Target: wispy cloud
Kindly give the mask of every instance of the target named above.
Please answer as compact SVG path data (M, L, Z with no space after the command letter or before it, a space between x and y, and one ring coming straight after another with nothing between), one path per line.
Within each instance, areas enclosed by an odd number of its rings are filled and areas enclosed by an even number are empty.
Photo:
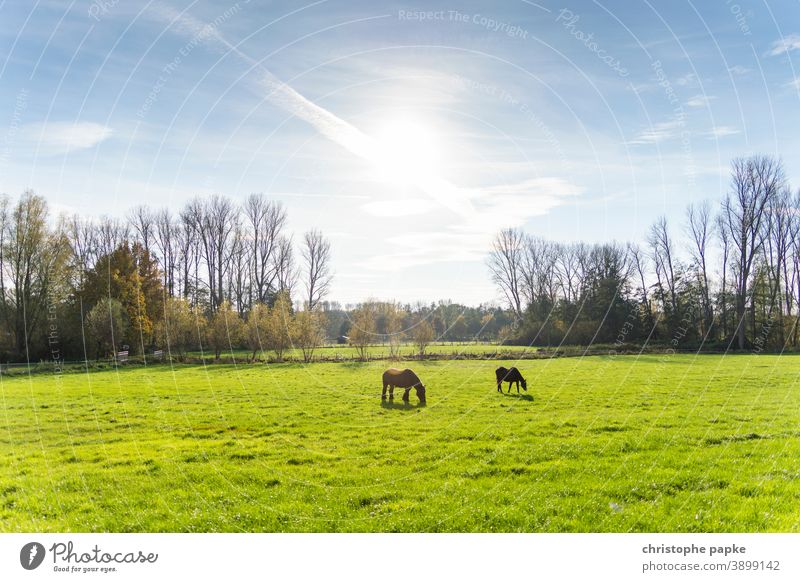
M630 145L655 145L670 140L679 138L681 133L686 128L685 123L678 119L669 121L656 123L653 126L642 131L632 140L627 143ZM739 129L729 126L716 126L710 130L699 134L712 139L716 139L741 133Z
M733 135L739 134L740 130L736 128L728 126L716 126L709 131L704 134L711 139L717 139Z
M676 79L676 84L680 86L694 87L699 86L699 81L697 75L694 73L688 73Z
M770 55L775 56L779 55L800 49L800 34L790 34L777 41L773 42L772 48L769 52Z
M394 216L398 217L420 215L435 211L439 206L427 199L415 198L405 198L401 199L371 202L362 206L361 209L371 215L379 217L390 217Z
M685 104L689 107L696 108L700 108L709 107L710 101L716 98L715 96L706 95L702 94L698 94L691 97Z
M37 153L44 156L61 155L74 151L88 149L111 137L113 129L101 124L90 122L48 122L25 125L21 128L19 146L29 153Z
M800 78L797 78L787 83L786 86L789 87L800 90Z
M385 254L371 257L359 266L370 270L386 271L434 263L483 260L495 234L503 228L523 226L530 218L543 215L582 192L581 188L563 179L552 177L539 177L508 184L479 187L470 191L477 210L475 218L436 232L419 232L409 231L388 240L398 250Z
M650 145L657 144L670 139L677 137L678 131L683 125L681 121L676 120L655 123L650 127L642 131L632 140L627 143L632 145Z
M386 152L380 143L334 113L314 103L275 76L257 61L243 52L223 37L216 26L204 23L185 13L181 13L166 5L158 5L153 8L153 14L193 42L210 41L225 54L233 54L255 70L259 76L257 82L266 93L266 99L315 128L320 134L359 157L377 166L391 164L390 152ZM425 175L414 175L412 171L407 177L408 181L455 214L468 218L476 212L468 200L461 194L458 187L438 177Z
M740 65L734 65L728 69L731 74L738 76L742 76L750 72L751 69L744 67Z

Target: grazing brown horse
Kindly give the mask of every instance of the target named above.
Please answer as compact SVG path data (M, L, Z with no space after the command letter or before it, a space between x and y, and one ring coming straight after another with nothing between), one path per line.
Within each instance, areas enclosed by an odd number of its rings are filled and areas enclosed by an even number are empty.
M382 400L386 400L387 386L389 389L389 399L393 401L393 392L395 387L405 388L404 394L402 399L405 403L409 403L409 394L411 387L415 388L417 396L422 405L426 405L426 390L420 379L412 370L408 369L401 370L394 368L390 368L383 373L382 381L383 383Z
M504 367L498 367L496 371L497 390L502 393L502 382L509 382L508 393L511 390L512 384L516 383L518 394L520 383L521 383L523 390L527 391L527 385L526 381L522 376L518 369L514 367L507 369Z

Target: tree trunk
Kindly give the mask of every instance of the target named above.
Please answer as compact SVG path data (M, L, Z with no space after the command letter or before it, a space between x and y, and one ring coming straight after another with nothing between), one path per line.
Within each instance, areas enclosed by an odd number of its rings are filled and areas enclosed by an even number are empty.
M740 293L737 299L736 311L737 321L738 349L743 350L745 346L745 303L744 298Z

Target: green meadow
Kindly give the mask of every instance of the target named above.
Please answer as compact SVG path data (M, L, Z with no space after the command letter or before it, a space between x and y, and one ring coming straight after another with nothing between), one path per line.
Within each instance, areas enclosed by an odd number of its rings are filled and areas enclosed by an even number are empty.
M515 362L468 360L409 363L427 385L428 407L420 408L412 390L410 406L380 401L380 379L387 362L311 363L127 367L110 371L0 376L0 531L216 532L307 531L431 532L436 531L617 532L799 531L800 519L800 356L733 356L649 355L531 360L517 363L528 381L528 393L497 394L493 369Z
M465 342L438 342L427 345L425 353L427 357L443 356L450 357L460 356L480 358L519 357L530 356L537 352L539 348L522 345L507 345ZM315 349L311 358L315 361L348 360L359 359L358 349L350 345L329 344ZM390 346L384 343L367 346L367 358L372 359L390 358L391 354ZM227 350L223 355L227 359L233 359L246 363L252 359L254 352L244 349ZM418 347L407 343L397 346L397 355L401 357L416 357L419 353ZM203 359L212 364L215 357L213 352L191 351L186 355L194 359ZM300 348L292 348L285 351L284 358L288 360L302 361L304 356ZM274 359L273 352L260 352L256 354L256 360L265 361Z

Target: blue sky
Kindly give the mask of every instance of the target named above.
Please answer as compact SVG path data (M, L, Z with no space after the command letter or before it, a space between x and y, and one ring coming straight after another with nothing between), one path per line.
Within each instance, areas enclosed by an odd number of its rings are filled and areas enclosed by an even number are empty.
M415 300L449 299L473 304L499 298L486 272L485 258L493 233L512 225L558 241L640 240L656 217L666 214L677 236L688 202L720 199L727 190L730 158L755 153L781 155L793 187L800 186L800 80L800 3L795 1L641 2L397 2L334 0L314 2L96 2L0 2L0 191L15 196L28 187L47 197L55 212L120 215L138 203L178 208L194 195L219 192L240 200L252 192L263 192L285 203L294 233L320 227L333 241L335 278L332 298L348 303L369 297Z

